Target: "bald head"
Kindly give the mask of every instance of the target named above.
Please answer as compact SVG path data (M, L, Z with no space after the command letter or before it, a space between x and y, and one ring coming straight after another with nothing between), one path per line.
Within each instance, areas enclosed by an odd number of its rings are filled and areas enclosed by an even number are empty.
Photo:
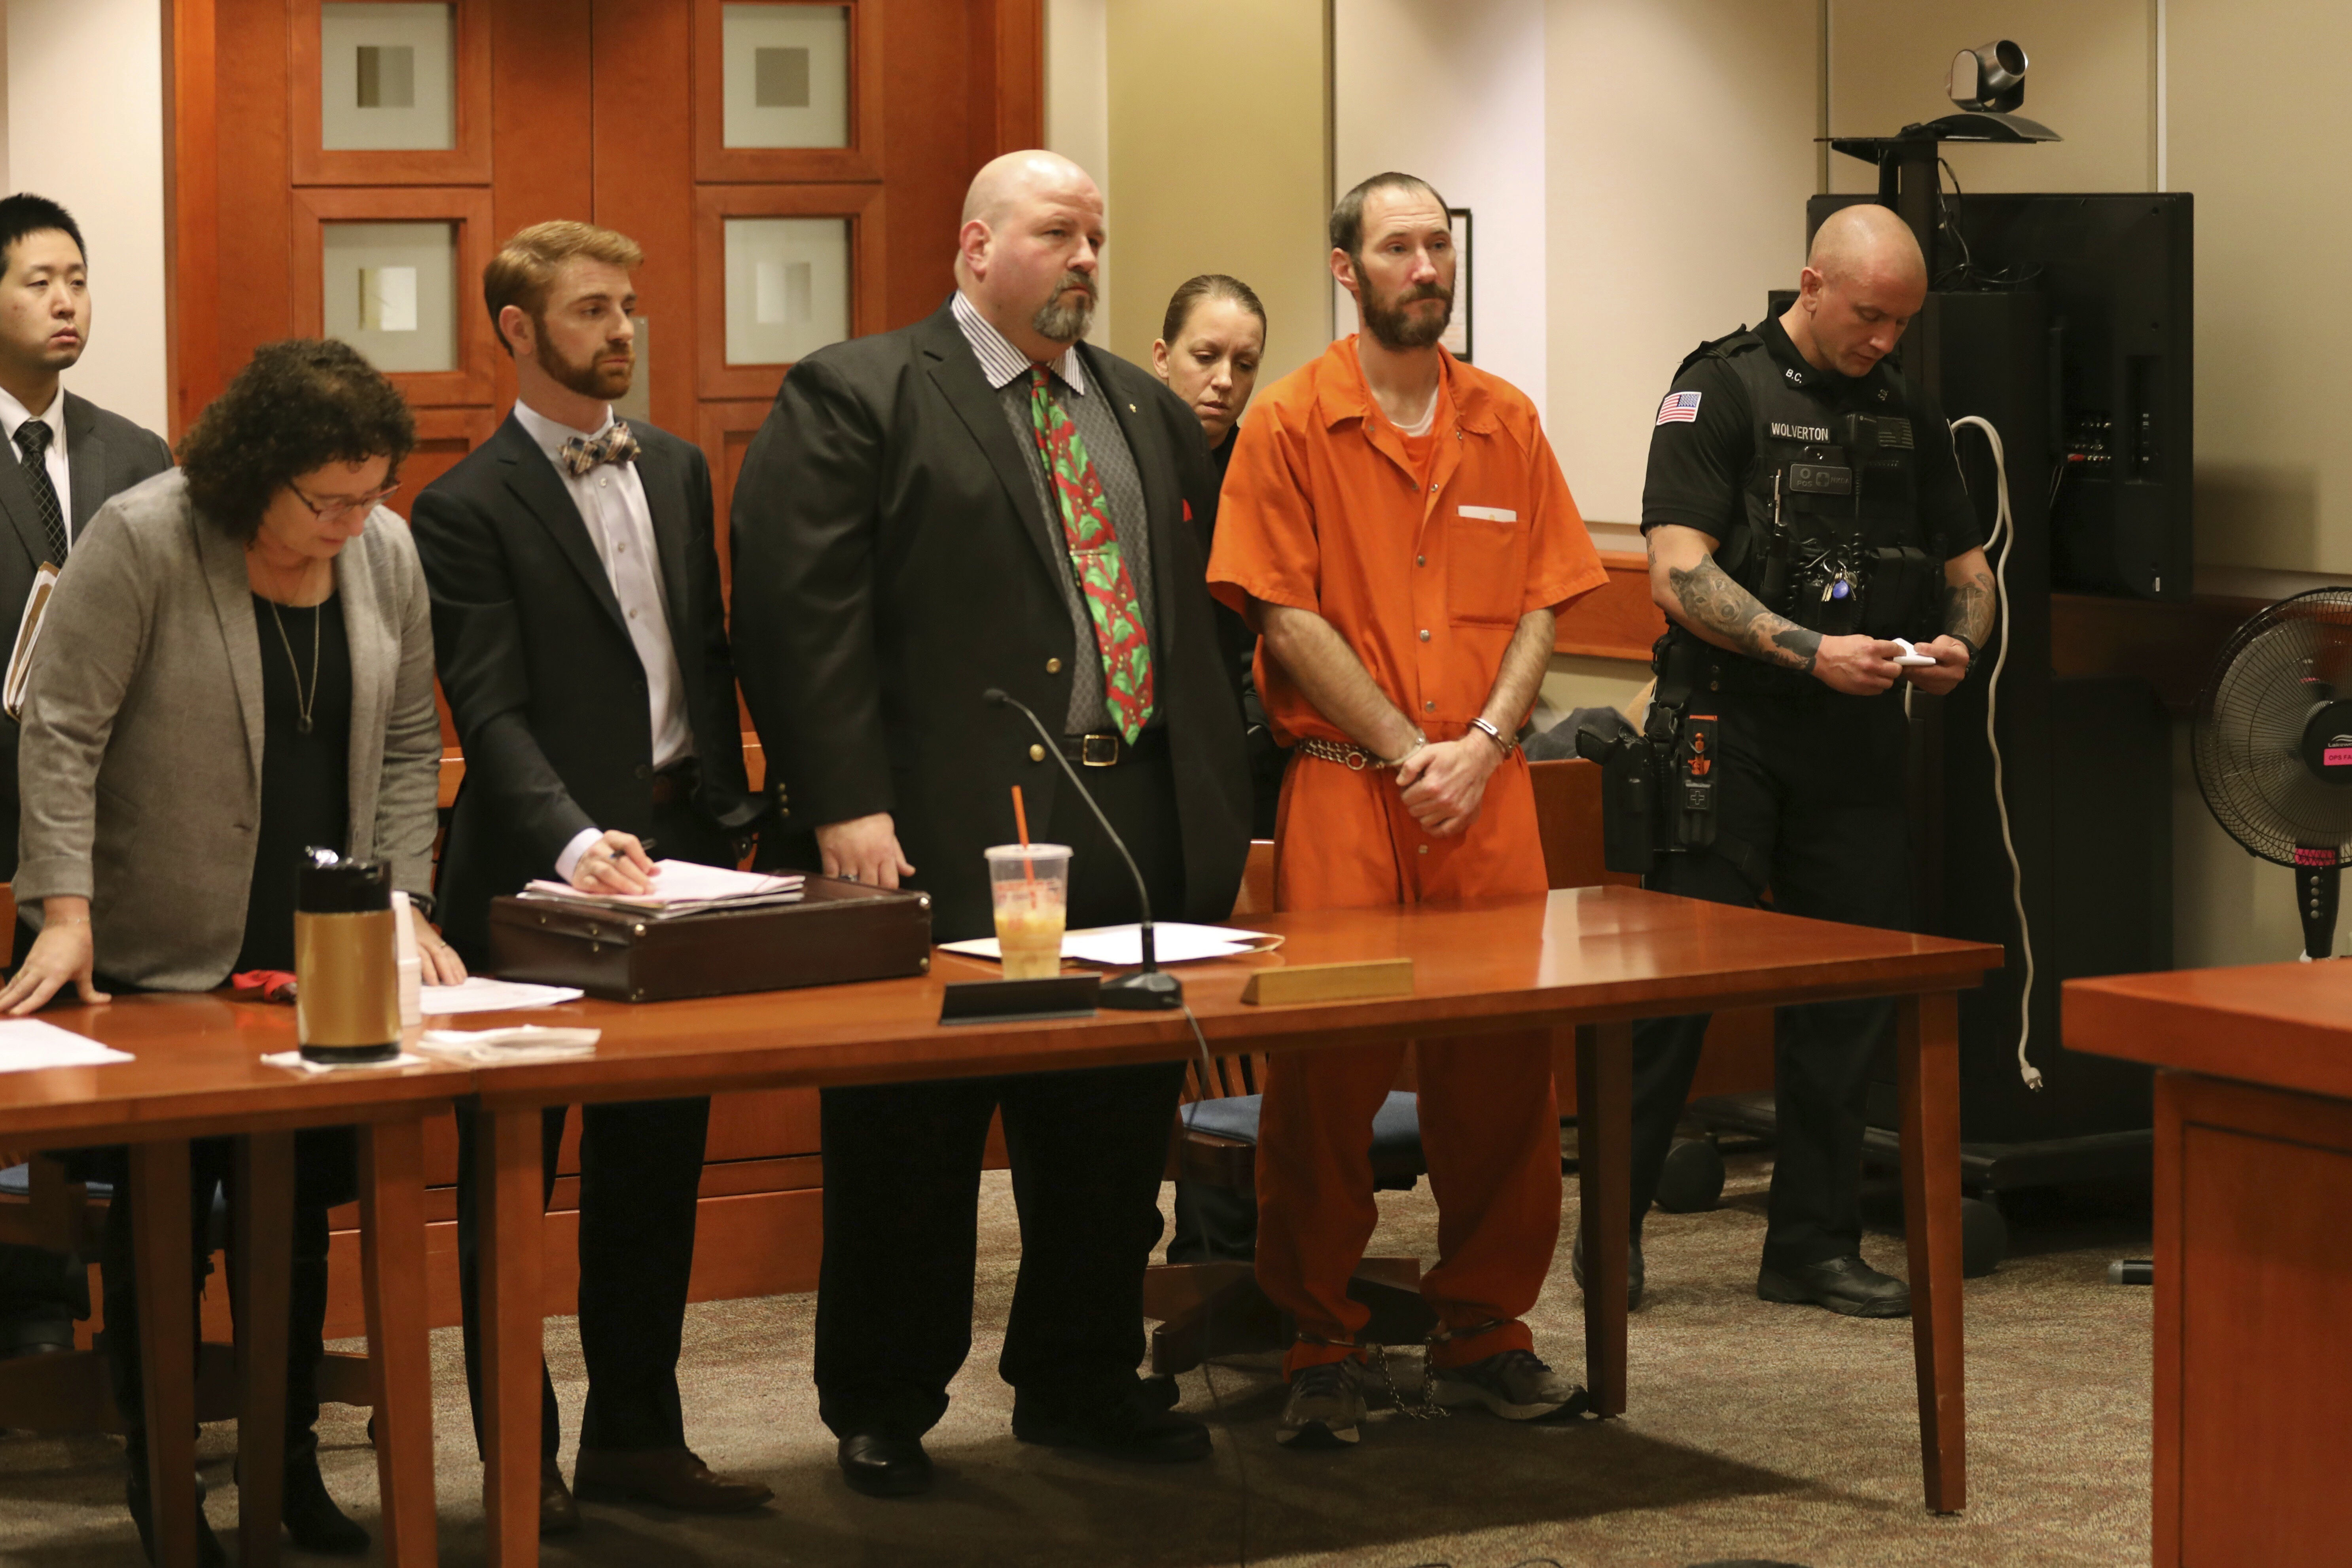
M1923 306L1929 282L1919 246L1907 225L1892 209L1873 204L1856 204L1833 213L1817 231L1801 279L1798 300L1780 321L1798 352L1815 367L1853 378L1866 374L1896 346L1906 325Z
M966 225L977 219L994 226L1016 203L1039 195L1086 195L1098 209L1102 202L1095 182L1079 165L1060 154L1042 150L1026 150L1003 154L989 162L976 174L968 190L961 218Z
M1105 240L1103 197L1092 178L1078 165L1055 153L1034 150L1007 153L981 169L968 190L954 268L959 289L998 330L1038 363L1050 363L1087 331L1097 295L1098 256Z
M1815 235L1806 266L1831 281L1874 279L1897 287L1911 285L1924 291L1927 282L1926 266L1916 239L1908 224L1890 208L1875 204L1859 204L1840 209L1825 220Z

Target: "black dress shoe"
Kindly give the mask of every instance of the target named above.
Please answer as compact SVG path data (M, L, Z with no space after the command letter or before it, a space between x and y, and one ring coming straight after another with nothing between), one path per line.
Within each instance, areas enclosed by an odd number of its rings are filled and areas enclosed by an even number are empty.
M539 1504L539 1531L541 1537L572 1532L580 1527L581 1518L576 1502L562 1476L558 1461L553 1458L543 1458Z
M153 1534L152 1498L147 1478L142 1468L134 1468L126 1489L126 1504L135 1524L144 1556L151 1564L156 1560ZM196 1484L196 1542L199 1568L229 1568L226 1552L211 1528L203 1510L205 1488L200 1478Z
M284 1471L280 1515L293 1545L306 1552L339 1555L364 1554L372 1541L368 1531L343 1513L325 1487L314 1453L289 1459Z
M1818 1304L1843 1315L1873 1319L1900 1318L1910 1314L1910 1293L1906 1283L1874 1270L1855 1255L1800 1266L1776 1266L1767 1262L1759 1271L1757 1289L1759 1299L1773 1302Z
M1013 1418L1013 1434L1019 1441L1052 1447L1078 1448L1143 1463L1175 1463L1207 1459L1213 1447L1207 1426L1194 1418L1157 1407L1139 1387L1097 1402L1066 1405L1031 1398L1016 1392Z
M933 1482L932 1464L919 1439L865 1433L842 1437L837 1447L837 1461L847 1484L855 1490L874 1497L906 1497L929 1490Z
M1630 1238L1628 1251L1628 1311L1639 1308L1644 1291L1645 1268L1643 1247L1640 1237ZM1580 1228L1573 1245L1571 1256L1571 1274L1574 1281L1580 1290L1586 1283L1584 1243Z

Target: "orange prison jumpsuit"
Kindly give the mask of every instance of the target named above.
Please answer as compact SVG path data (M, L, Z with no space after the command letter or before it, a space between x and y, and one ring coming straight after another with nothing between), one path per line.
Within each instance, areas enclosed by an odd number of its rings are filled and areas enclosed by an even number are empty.
M1247 599L1315 611L1337 629L1385 694L1434 742L1459 739L1485 706L1520 616L1569 602L1601 584L1604 574L1529 400L1507 383L1444 354L1439 404L1428 436L1410 440L1380 411L1361 376L1352 336L1256 398L1224 479L1209 574L1212 593L1238 611ZM1520 1318L1537 1300L1557 1242L1560 1186L1549 1034L1540 1031L1418 1042L1419 1121L1433 1188L1441 1206L1440 1258L1422 1291L1447 1331L1475 1335L1442 1340L1433 1352L1440 1364L1458 1364L1532 1343ZM1377 1219L1369 1154L1370 1120L1398 1075L1403 1046L1277 1056L1265 1089L1257 1160L1259 1284L1301 1329L1285 1370L1345 1358L1370 1313L1345 1292ZM1287 771L1276 828L1276 908L1292 910L1541 893L1547 882L1526 760L1516 752L1489 779L1474 825L1452 838L1430 837L1404 808L1392 774L1300 755ZM1261 644L1257 685L1278 738L1353 741L1318 711Z

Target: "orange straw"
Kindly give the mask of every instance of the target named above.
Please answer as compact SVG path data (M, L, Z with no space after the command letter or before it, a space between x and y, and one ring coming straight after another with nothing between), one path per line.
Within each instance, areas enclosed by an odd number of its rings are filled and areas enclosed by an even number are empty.
M1025 818L1025 807L1021 785L1015 784L1011 787L1019 843L1026 850L1030 846L1030 838ZM1034 863L1024 858L1024 878L1033 887L1034 883Z

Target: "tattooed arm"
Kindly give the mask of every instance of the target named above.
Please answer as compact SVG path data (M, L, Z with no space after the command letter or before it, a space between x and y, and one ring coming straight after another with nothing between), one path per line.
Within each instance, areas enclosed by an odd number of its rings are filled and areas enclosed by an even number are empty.
M1762 662L1809 673L1834 689L1852 695L1873 695L1888 689L1902 670L1891 662L1896 650L1892 644L1862 636L1823 637L1771 612L1720 569L1711 555L1717 541L1694 528L1661 523L1649 529L1647 538L1654 603L1675 622L1710 644Z
M1972 662L1969 647L1981 648L1991 634L1996 610L1995 589L1990 569L1980 547L1948 561L1945 569L1948 590L1944 625L1944 634L1920 649L1939 660L1937 666L1906 668L1906 678L1921 689L1938 696L1952 690L1966 676Z

